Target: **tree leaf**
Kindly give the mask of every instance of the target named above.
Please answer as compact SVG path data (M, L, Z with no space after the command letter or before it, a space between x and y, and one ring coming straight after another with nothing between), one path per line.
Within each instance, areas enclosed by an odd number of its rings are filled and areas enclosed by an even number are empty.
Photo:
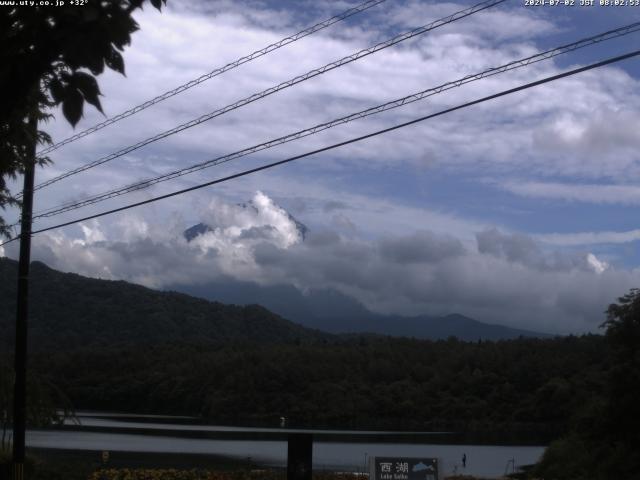
M93 76L83 72L74 72L73 79L73 84L82 94L85 100L92 105L102 113L104 113L102 109L99 97L101 93L97 81Z
M125 46L130 44L131 40L131 34L137 30L137 23L130 17L120 16L110 21L109 26L109 39L118 49L122 50Z
M52 144L52 139L50 135L46 132L38 129L37 136L38 143L42 145L47 144Z
M85 63L93 75L97 75L101 74L104 70L104 63L105 63L101 57L92 53L92 54L87 57L81 64L83 67L82 63Z
M124 66L124 62L123 58L120 53L113 48L110 49L109 55L105 58L105 62L108 67L126 76Z
M73 88L67 90L67 93L62 103L62 110L65 117L74 128L82 116L84 99L79 90Z
M50 82L49 87L50 92L53 99L56 104L61 102L65 95L65 88L62 83L57 77Z

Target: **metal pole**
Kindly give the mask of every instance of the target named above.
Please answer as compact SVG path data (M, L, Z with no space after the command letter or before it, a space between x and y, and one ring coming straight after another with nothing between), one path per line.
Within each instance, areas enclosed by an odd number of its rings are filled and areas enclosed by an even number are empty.
M29 126L33 139L28 158L24 168L24 179L18 275L15 344L15 373L13 413L13 480L24 480L25 442L26 416L26 377L27 343L28 295L30 259L35 163L37 136L37 118L32 114L29 120Z

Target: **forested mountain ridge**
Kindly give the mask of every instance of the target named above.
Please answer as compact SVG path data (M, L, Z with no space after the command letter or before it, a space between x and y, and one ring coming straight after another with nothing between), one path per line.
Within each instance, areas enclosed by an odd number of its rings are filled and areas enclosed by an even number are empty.
M459 314L451 314L443 316L407 316L375 313L353 298L331 289L317 290L312 289L303 293L291 285L262 285L252 282L242 282L229 278L198 285L173 285L171 289L201 298L240 305L255 302L280 315L303 326L336 334L351 333L368 333L433 340L446 339L451 336L467 341L513 339L521 337L538 338L550 338L554 335L481 322Z
M249 341L259 343L281 343L330 339L330 335L302 327L286 320L257 305L243 306L225 305L174 292L162 292L125 282L93 279L70 273L58 272L39 262L32 262L31 269L29 320L29 336L30 348L35 350L68 349L83 347L150 345L160 343L217 344L238 341ZM7 348L12 344L15 318L17 262L4 258L0 258L0 334L0 348Z
M335 341L337 332L361 334L368 333L419 338L440 339L456 336L463 340L493 340L543 335L496 325L485 324L460 315L450 315L443 317L406 317L377 315L370 312L357 302L336 292L318 292L310 296L303 309L299 304L303 295L291 295L292 287L284 290L276 286L262 291L242 289L241 283L207 285L207 291L225 297L238 284L238 290L255 294L256 300L281 311L281 316L257 304L237 306L204 299L205 295L194 296L173 291L159 291L123 281L100 280L57 271L40 262L33 262L31 268L29 339L31 347L37 349L72 348L83 346L146 345L172 343L198 343L207 344L244 341L262 343L325 341ZM17 262L6 258L0 258L0 318L0 348L8 348L12 343L16 296Z
M32 360L33 367L49 374L71 398L76 408L147 413L196 415L221 424L277 426L280 416L288 417L290 426L313 427L409 429L433 431L500 432L504 442L509 435L548 440L565 429L573 413L601 395L608 362L607 349L602 335L548 339L525 339L491 342L432 341L374 337L354 337L333 343L228 345L219 347L178 345L125 348L86 349L37 355Z
M124 282L98 280L57 272L36 261L32 265L30 328L30 368L65 393L76 408L196 415L213 422L275 425L282 415L298 426L372 427L429 430L537 432L550 437L564 430L573 412L601 398L610 361L607 345L602 336L465 342L454 339L434 341L357 334L335 336L300 327L258 306L241 307L211 302L171 292L160 292ZM0 258L0 338L5 352L14 339L11 330L14 321L16 262ZM0 361L9 364L9 355L0 355Z

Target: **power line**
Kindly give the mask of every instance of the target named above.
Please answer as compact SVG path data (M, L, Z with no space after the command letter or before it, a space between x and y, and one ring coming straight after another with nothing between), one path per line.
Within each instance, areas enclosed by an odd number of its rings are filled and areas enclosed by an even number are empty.
M390 127L328 146L265 165L251 169L167 194L89 216L33 231L32 234L40 233L119 212L168 198L241 177L307 157L354 143L409 126L430 119L504 96L531 88L590 70L611 64L640 55L640 50L636 50L629 53L611 58L592 64L548 77L469 102ZM1 247L13 241L20 237L15 237L0 244Z
M208 80L256 59L321 30L386 1L387 0L368 0L335 16L323 21L247 55L214 70L164 93L76 134L41 150L37 155L45 155L61 147L135 114L149 107L172 97Z
M76 202L55 206L37 213L34 218L42 218L55 216L73 210L150 187L155 184L170 180L207 168L224 163L264 150L308 136L333 127L406 105L474 81L520 68L598 43L640 31L640 22L631 24L552 49L518 60L471 75L416 93L355 113L250 147L162 175L102 193L92 197Z
M94 161L64 173L54 178L36 185L35 191L57 182L63 179L113 160L149 144L180 132L222 115L282 90L288 88L312 78L320 75L407 40L442 26L456 21L504 2L505 0L486 0L471 7L425 25L414 29L377 44L372 47L365 49L313 70L236 102L211 112L185 123Z

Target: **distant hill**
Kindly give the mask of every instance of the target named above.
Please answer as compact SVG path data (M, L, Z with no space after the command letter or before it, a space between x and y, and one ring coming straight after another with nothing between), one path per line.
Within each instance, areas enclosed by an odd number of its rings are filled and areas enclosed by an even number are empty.
M336 334L347 333L371 333L395 336L402 336L433 340L446 339L452 336L464 341L516 339L520 337L539 338L549 338L553 335L481 322L459 314L452 314L440 317L420 316L411 317L396 315L384 315L373 313L356 300L334 290L312 290L303 294L291 285L263 286L249 282L239 282L229 278L221 281L200 285L172 285L172 289L199 297L222 302L242 305L253 302L259 304L280 315L303 326Z
M546 337L542 334L482 323L460 315L450 315L443 317L405 317L374 314L352 298L330 290L311 291L305 296L292 286L262 287L256 284L229 281L201 286L175 286L184 293L172 291L158 291L122 281L99 280L54 270L39 262L32 262L29 331L30 347L36 350L67 349L82 347L151 345L165 343L219 344L233 342L284 343L329 340L336 334L368 333L436 340L454 336L465 341L510 339L521 337ZM0 257L0 343L0 348L6 348L13 343L15 316L17 262Z
M411 337L419 339L437 340L455 337L464 341L516 339L520 337L537 338L548 338L553 336L544 333L512 328L500 325L484 323L456 313L438 317L433 317L424 315L412 317L397 315L381 315L370 311L357 300L333 289L316 289L303 293L292 285L274 285L266 286L251 282L243 282L230 277L199 285L188 284L172 285L170 289L209 300L238 305L259 304L281 316L306 327L336 334L355 334L368 333L386 335ZM216 229L218 225L199 223L185 230L182 235L189 242ZM302 240L305 240L308 228L288 213L290 220L294 222ZM238 205L245 209L257 209L252 202Z
M30 286L29 331L30 347L36 350L67 349L82 347L151 345L161 343L221 344L233 341L265 343L281 343L318 340L330 336L295 324L257 305L241 306L227 305L189 296L181 293L157 291L122 281L109 281L88 278L75 274L56 271L39 262L33 262L31 266L32 280ZM16 294L17 262L0 257L0 346L5 348L13 343L14 333Z
M298 326L259 306L234 307L173 292L160 292L128 283L91 279L50 269L42 263L32 263L30 330L30 369L65 394L77 409L203 416L209 422L236 425L276 425L282 415L294 426L306 427L415 429L436 431L505 432L511 434L536 434L526 441L545 442L562 429L587 398L605 389L604 374L611 361L603 336L568 337L548 339L521 339L502 342L461 342L455 339L434 341L355 334L336 336ZM502 327L489 326L458 315L433 319L405 319L403 325L390 323L383 327L408 332L430 328L433 335L448 336L454 328L467 330L469 336L503 334ZM0 258L0 354L13 342L17 263ZM357 327L363 307L350 299L329 291L309 295L313 300L326 302L322 314L338 323L349 306ZM7 355L0 355L0 366L11 361ZM302 303L308 307L321 308L313 303Z

